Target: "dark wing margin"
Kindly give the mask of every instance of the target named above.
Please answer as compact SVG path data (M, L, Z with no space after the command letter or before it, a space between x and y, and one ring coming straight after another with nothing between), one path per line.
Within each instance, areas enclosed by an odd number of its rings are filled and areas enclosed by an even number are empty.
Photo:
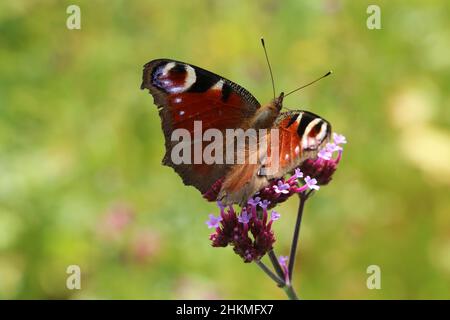
M141 87L141 89L149 89L151 94L154 95L153 91L155 88L152 82L152 72L158 66L173 62L177 64L187 65L195 69L196 73L202 78L216 80L215 82L222 80L225 82L226 86L224 86L224 93L226 98L227 93L234 92L241 96L245 100L248 105L253 107L255 111L261 106L258 100L247 90L234 82L212 72L206 70L202 68L183 62L175 60L167 59L156 59L149 62L144 65ZM163 106L159 104L155 100L155 104L159 106ZM207 91L205 90L201 91L198 92Z

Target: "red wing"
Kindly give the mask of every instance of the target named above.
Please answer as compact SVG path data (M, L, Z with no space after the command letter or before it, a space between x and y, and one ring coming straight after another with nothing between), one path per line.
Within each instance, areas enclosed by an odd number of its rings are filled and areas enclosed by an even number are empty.
M301 165L304 160L316 157L319 147L326 143L330 136L331 132L331 127L329 123L318 116L312 113L304 111L294 111L290 112L281 113L276 120L272 129L278 129L278 141L272 139L272 135L277 134L277 130L271 130L268 134L267 138L266 161L262 164L253 164L247 163L240 165L234 167L225 178L220 192L217 198L227 204L236 203L243 204L252 196L257 192L269 184L270 180L282 177L296 168ZM278 158L273 156L278 154Z
M246 124L260 106L259 102L246 90L238 85L224 78L198 67L181 62L165 59L157 59L144 65L142 89L147 88L154 97L154 102L158 107L165 138L166 153L163 160L164 164L172 167L182 178L185 185L192 185L204 193L219 179L225 176L229 168L229 165L221 164L194 164L193 151L190 164L174 164L171 158L172 149L179 141L171 141L172 132L177 129L186 129L194 138L194 121L201 121L203 133L209 129L217 129L223 132L227 129L245 128ZM203 142L202 149L206 146Z
M271 175L271 178L278 178L283 176L297 167L306 159L316 157L319 147L325 143L329 139L331 132L331 127L329 123L313 113L305 111L294 111L280 114L273 127L279 130L279 138L278 159L279 161L278 170ZM269 143L268 154L268 165L272 165L275 160L271 156L270 144Z

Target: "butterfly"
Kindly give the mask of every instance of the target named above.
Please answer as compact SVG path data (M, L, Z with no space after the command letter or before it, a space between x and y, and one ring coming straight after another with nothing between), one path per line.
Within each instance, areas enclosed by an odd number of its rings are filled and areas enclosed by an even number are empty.
M209 201L218 200L225 204L245 204L250 197L270 183L272 179L279 178L291 172L307 159L317 157L318 150L329 140L331 133L330 123L312 112L301 110L281 112L284 96L283 92L266 105L261 105L251 93L239 85L225 78L199 67L186 63L169 59L156 59L144 65L141 89L148 89L154 99L154 103L158 108L165 140L166 152L162 161L164 165L171 167L180 175L185 185L191 185L198 189ZM224 134L227 130L269 129L266 139L270 137L272 129L278 129L278 148L264 147L265 163L230 163L226 162L216 163L200 163L196 162L174 163L172 153L178 142L173 140L172 134L179 128L195 136L195 123L200 121L202 125L202 130L214 129ZM270 174L262 174L265 164L274 162L277 155L278 168ZM248 160L248 148L234 151L238 153L245 153ZM205 148L205 143L201 142L201 151Z

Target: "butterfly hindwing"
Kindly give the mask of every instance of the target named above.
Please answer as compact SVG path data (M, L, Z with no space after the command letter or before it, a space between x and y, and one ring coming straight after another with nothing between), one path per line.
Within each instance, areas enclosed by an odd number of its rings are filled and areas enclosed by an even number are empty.
M259 102L246 90L233 82L201 68L185 63L168 59L158 59L147 63L144 67L141 89L147 88L154 98L154 102L158 107L165 138L166 153L163 160L164 164L172 167L182 178L185 185L193 185L203 193L207 191L215 181L225 176L229 168L227 164L207 164L203 163L195 164L193 157L190 164L174 164L171 158L172 149L179 142L171 140L172 132L177 129L185 129L194 137L194 122L201 121L202 131L204 132L209 129L217 129L223 132L227 129L246 128L247 124L260 106Z
M331 126L328 122L317 115L307 111L290 111L281 113L275 122L273 127L279 130L279 148L278 152L279 166L279 170L271 178L278 178L283 176L297 167L306 159L316 157L318 152L319 147L323 145L329 138L331 133ZM269 156L269 162L273 160Z
M219 200L226 204L238 203L242 204L246 202L249 197L268 185L272 179L276 179L282 177L296 168L301 165L304 160L317 157L318 149L328 141L331 133L331 125L325 120L310 112L304 111L289 111L280 114L274 123L272 129L279 129L276 131L269 131L266 140L271 141L270 135L278 134L278 149L269 143L267 144L266 155L264 164L253 164L247 163L235 166L227 175L222 185L221 190L218 196ZM262 174L264 168L272 168L266 174ZM277 154L277 159L273 156Z

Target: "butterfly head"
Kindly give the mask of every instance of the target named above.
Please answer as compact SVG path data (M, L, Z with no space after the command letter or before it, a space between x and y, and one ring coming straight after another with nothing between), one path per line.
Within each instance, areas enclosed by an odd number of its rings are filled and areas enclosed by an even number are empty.
M280 92L282 93L278 97L273 100L273 104L278 112L282 109L283 105L284 96L284 92Z

